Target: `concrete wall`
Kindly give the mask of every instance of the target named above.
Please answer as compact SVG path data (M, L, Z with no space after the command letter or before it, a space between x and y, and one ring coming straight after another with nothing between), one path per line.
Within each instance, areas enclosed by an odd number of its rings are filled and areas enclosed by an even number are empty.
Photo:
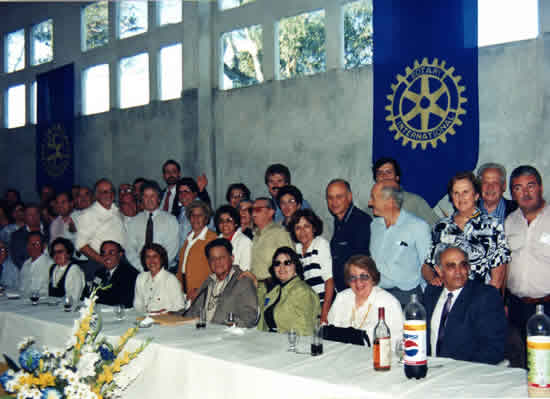
M332 227L332 221L326 209L324 194L326 183L334 177L345 177L351 181L357 205L366 207L371 186L372 98L373 74L370 66L348 71L341 70L338 8L345 0L259 0L239 9L219 13L209 2L184 2L184 22L165 29L155 28L143 37L115 41L107 48L81 53L77 36L80 4L63 3L0 5L0 33L10 32L22 26L27 27L53 15L55 24L56 50L54 63L8 75L0 74L0 88L2 92L12 84L32 81L36 73L74 60L78 71L100 62L109 62L115 70L118 58L147 49L154 65L156 50L182 36L184 52L184 97L180 100L159 102L156 86L152 83L152 104L121 111L114 103L110 112L92 116L77 116L76 163L78 181L87 185L103 175L112 177L116 184L141 176L160 179L160 166L165 159L174 158L182 161L185 174L195 175L206 170L211 183L209 189L218 204L222 203L227 184L245 181L255 196L267 193L262 177L266 166L274 162L286 163L293 172L293 181L327 224L327 237ZM510 170L521 163L531 163L539 168L546 180L550 179L550 160L546 154L550 146L550 135L546 134L549 120L549 91L550 37L543 33L537 39L481 48L479 52L480 162L493 161L501 162ZM274 22L280 17L325 6L327 14L327 72L311 77L279 81L275 80L277 62L270 52L273 48ZM264 24L264 71L266 83L252 87L227 91L216 91L219 65L217 61L219 33L258 23ZM19 187L27 198L34 194L34 126L17 129L0 129L0 167L7 172L0 182L0 190L11 185ZM541 32L550 31L549 1L541 4ZM64 23L56 22L56 15L64 15ZM62 44L72 51L68 53L60 49ZM117 90L114 84L112 91L114 98Z

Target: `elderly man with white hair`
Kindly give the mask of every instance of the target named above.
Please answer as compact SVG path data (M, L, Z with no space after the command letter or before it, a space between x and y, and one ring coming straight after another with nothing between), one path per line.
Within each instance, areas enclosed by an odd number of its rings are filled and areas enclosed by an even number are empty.
M498 219L502 225L506 217L519 207L515 201L504 198L503 195L506 190L506 169L501 164L489 162L482 165L478 169L477 176L481 184L481 198L478 205L482 213L492 216Z

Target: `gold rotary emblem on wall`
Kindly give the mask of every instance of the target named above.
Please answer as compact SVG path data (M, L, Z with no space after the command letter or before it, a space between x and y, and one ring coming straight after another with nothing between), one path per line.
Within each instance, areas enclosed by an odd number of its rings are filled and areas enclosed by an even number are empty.
M66 133L63 124L57 123L50 127L45 135L43 136L41 144L41 162L48 175L52 177L57 177L62 176L70 164L71 154L70 140Z
M467 112L461 106L468 100L461 94L467 89L460 85L461 76L454 75L454 67L445 68L446 63L443 59L440 64L436 57L431 64L425 57L420 64L416 59L412 68L406 67L404 76L396 74L397 83L391 85L392 93L386 97L390 103L385 108L388 113L385 120L391 122L389 129L395 140L401 140L404 147L410 142L413 150L419 145L424 151L429 144L436 149L439 140L445 144L447 134L455 135L455 126L463 125L459 117Z

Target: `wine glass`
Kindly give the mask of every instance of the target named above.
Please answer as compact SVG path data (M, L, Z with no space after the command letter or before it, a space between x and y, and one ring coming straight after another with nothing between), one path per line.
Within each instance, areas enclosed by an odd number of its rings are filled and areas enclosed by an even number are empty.
M115 318L118 322L119 321L125 320L125 311L124 306L123 306L119 304L114 307L114 312Z
M397 340L395 346L395 354L399 364L403 364L404 362L404 340L405 339L401 338Z
M32 306L33 305L38 305L38 303L40 299L40 294L39 290L32 290L30 298Z
M296 352L296 346L298 341L298 337L297 332L294 328L291 328L288 332L287 336L289 345L288 351L291 352Z
M66 295L64 298L63 303L64 310L65 312L69 312L72 310L73 302L72 298L70 295Z

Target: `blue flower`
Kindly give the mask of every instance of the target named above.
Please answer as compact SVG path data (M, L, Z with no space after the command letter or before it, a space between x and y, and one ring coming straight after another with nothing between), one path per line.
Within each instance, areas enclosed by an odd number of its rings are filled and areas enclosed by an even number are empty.
M6 389L6 383L14 378L12 374L14 373L10 373L9 370L0 375L0 383L5 391L9 393L8 389Z
M62 394L57 390L54 388L49 387L42 390L42 394L41 399L60 399L62 398Z
M32 372L38 368L41 357L41 353L35 349L29 348L20 353L19 362L22 368L28 372Z
M115 355L114 354L107 346L103 345L102 344L99 348L100 355L103 361L111 361L115 359Z

